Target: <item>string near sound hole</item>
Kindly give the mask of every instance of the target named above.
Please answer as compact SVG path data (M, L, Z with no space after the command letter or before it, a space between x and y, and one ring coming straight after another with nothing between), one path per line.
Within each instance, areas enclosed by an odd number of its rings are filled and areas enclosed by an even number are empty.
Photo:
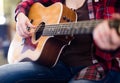
M35 34L35 40L38 40L42 34L45 27L45 23L43 22L41 22L38 27Z

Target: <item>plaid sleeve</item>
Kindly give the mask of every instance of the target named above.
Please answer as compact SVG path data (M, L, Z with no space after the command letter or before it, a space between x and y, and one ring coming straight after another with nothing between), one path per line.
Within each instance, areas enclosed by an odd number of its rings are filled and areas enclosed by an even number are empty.
M22 12L26 15L27 15L31 5L36 2L45 3L46 3L51 0L21 0L23 1L19 3L15 10L15 21L17 16L20 12Z
M119 6L120 2L119 0L103 0L105 1L101 1L97 3L94 3L95 13L96 19L110 19L111 18L113 13L120 13L120 4ZM113 65L112 61L114 57L115 59L116 55L118 59L119 58L120 60L120 50L117 50L120 49L119 47L118 49L114 51L107 51L101 50L95 43L96 49L96 55L100 57L102 59L106 61L107 63L106 67L108 67L108 69L111 69L111 66L113 69L113 67L112 63ZM116 65L117 67L117 63L114 64L114 69ZM120 61L119 59L119 63L120 65Z

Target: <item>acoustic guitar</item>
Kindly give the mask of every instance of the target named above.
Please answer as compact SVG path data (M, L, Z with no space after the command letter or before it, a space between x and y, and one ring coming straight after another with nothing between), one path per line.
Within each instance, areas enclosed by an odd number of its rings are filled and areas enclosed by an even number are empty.
M71 42L74 37L74 35L85 34L92 34L92 32L95 26L103 20L99 20L83 21L77 22L77 17L76 13L72 10L63 5L59 2L58 2L54 4L47 7L46 7L39 3L34 3L31 7L29 12L28 17L32 22L33 26L34 25L38 27L35 29L31 29L29 30L33 33L32 34L29 38L22 39L24 38L20 37L16 32L15 35L15 36L12 41L9 48L8 55L8 61L11 65L13 63L17 63L23 61L30 61L37 62L40 64L50 67L54 67L58 61L63 50L65 46L67 46ZM112 26L116 27L117 32L120 33L120 21L116 20L117 21L111 21L109 22L110 26Z

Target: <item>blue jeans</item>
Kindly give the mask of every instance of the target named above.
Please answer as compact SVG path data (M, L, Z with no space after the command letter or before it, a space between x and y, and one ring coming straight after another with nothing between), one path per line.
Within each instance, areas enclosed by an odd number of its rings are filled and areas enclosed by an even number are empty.
M41 66L36 63L32 62L21 62L17 64L8 64L1 66L0 67L0 83L120 83L119 78L120 80L120 73L112 71L106 76L108 77L100 81L96 81L84 80L71 80L71 79L77 72L83 68L84 67L68 67L61 62L58 62L55 67L51 68L46 68L48 67ZM110 80L111 82L108 81ZM115 79L112 79L113 78Z

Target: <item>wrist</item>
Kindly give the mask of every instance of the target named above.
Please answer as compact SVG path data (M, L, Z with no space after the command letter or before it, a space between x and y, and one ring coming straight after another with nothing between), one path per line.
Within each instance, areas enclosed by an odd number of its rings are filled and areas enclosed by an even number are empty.
M21 13L18 13L16 17L16 21L19 21L17 20L21 19L22 16L25 15L23 12L19 12Z

